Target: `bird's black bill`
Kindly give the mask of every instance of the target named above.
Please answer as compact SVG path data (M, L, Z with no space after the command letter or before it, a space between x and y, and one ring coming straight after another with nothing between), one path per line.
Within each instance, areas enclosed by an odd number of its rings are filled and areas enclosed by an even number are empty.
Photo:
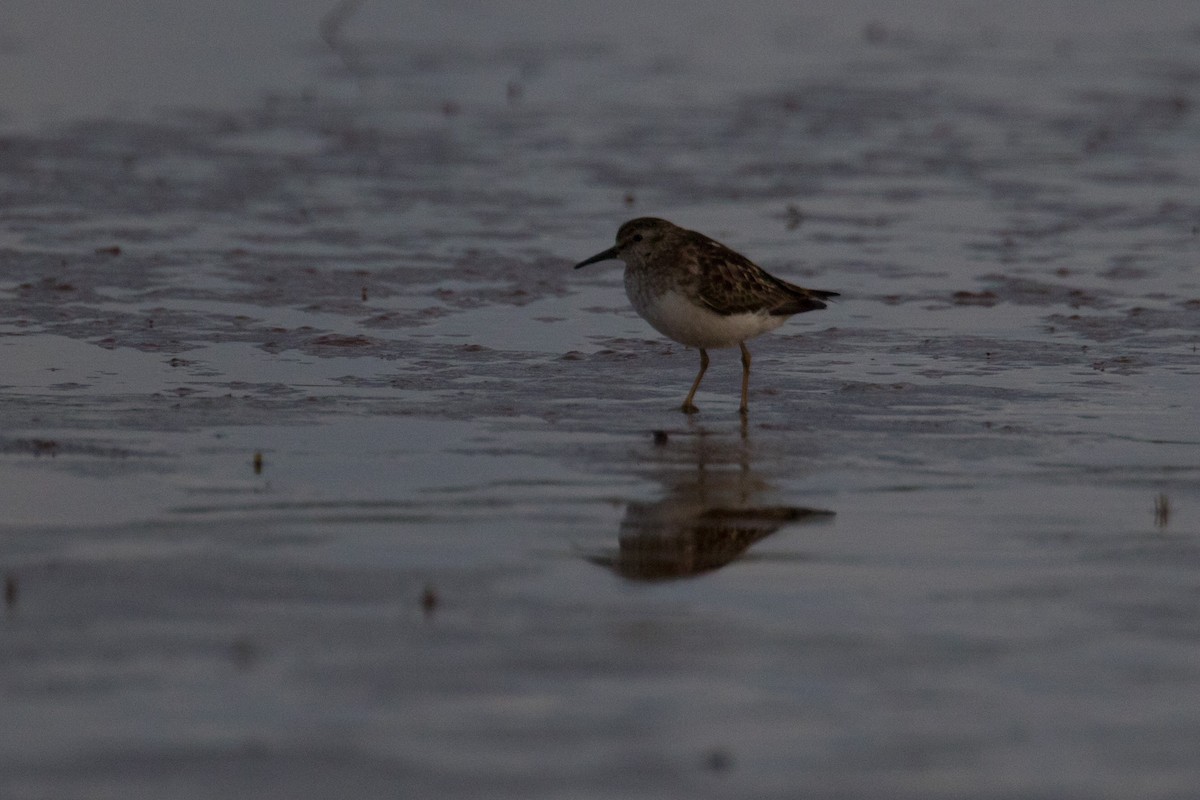
M575 265L575 270L585 266L602 261L616 259L618 256L618 247L614 246L582 261Z

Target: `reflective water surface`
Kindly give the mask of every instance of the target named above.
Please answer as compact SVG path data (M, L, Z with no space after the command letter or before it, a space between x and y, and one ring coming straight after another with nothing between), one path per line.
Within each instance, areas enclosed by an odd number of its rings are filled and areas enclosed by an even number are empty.
M362 3L70 4L15 1L0 7L0 568L5 588L0 630L0 797L78 797L1190 797L1200 781L1199 409L1200 17L1193 2L796 3ZM714 351L693 419L676 411L696 369L695 354L660 338L628 308L618 267L571 271L628 217L658 215L721 240L785 279L841 292L838 302L755 341L750 419L740 423L738 351Z

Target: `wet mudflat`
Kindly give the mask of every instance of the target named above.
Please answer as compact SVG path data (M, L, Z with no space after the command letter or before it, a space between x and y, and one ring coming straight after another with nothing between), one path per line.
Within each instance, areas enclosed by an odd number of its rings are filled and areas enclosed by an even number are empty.
M287 64L239 96L234 76L192 104L150 76L94 109L73 94L48 111L23 84L0 114L0 562L7 606L0 622L0 792L4 797L419 796L492 797L1189 797L1200 780L1200 411L1200 160L1200 16L1187 4L1157 6L1155 15L1104 2L1082 19L1066 4L924 5L895 18L866 9L761 3L734 19L715 6L663 27L664 7L473 9L471 14L358 7L327 46L318 37L321 3L283 48L264 27L262 48ZM739 421L737 351L716 351L692 418L676 411L697 368L697 354L660 338L629 309L615 264L573 273L570 264L607 246L622 220L657 214L720 239L781 276L843 297L755 342L749 420ZM50 35L31 6L7 19L0 60L37 67ZM155 19L127 19L133 42Z

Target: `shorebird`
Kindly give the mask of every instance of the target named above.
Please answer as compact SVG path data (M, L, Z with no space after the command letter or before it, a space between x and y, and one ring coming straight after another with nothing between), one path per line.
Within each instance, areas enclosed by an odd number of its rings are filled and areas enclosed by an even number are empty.
M699 411L692 400L710 363L706 349L739 346L743 368L740 414L747 414L751 356L744 342L778 327L792 315L827 307L823 300L839 295L835 292L805 289L774 277L742 255L708 237L659 218L641 217L622 224L617 233L615 245L575 265L576 269L601 261L619 259L625 263L624 280L625 290L635 310L660 333L681 344L700 349L700 369L680 410L690 415Z

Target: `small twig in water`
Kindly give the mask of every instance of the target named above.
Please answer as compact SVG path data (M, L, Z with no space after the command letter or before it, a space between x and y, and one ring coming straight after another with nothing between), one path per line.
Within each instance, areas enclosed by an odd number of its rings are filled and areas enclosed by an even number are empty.
M1159 493L1155 499L1155 525L1163 529L1168 525L1171 511L1169 497L1164 493Z

